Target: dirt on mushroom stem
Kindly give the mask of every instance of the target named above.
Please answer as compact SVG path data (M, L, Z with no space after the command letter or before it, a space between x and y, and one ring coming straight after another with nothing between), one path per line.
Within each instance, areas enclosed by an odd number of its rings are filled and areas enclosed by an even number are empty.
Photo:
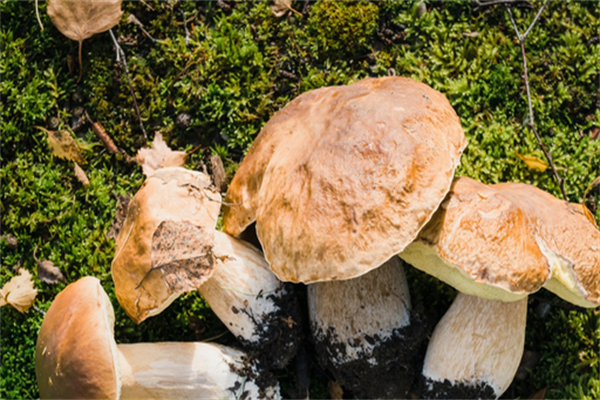
M365 336L365 340L371 344L377 344L370 355L347 362L333 364L333 360L346 353L346 343L341 342L338 338L334 328L329 328L326 333L320 330L313 334L312 338L317 358L320 364L326 367L340 385L358 398L409 398L416 376L416 371L420 370L426 347L425 339L432 330L434 322L429 320L422 307L417 306L411 310L411 324L405 327L393 330L389 338L383 340L377 335ZM379 382L365 387L364 382Z

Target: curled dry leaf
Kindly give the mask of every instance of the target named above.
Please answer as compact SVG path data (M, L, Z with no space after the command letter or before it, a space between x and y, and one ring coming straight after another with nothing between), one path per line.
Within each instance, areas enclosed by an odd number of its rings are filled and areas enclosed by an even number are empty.
M219 155L214 155L210 156L211 174L212 178L215 186L220 193L225 192L227 187L227 178L223 163Z
M216 258L212 251L214 246L214 238L210 229L205 229L184 221L163 221L153 234L151 256L151 269L148 274L153 273L157 270L161 271L166 283L173 292L187 292L197 290L213 273Z
M521 161L522 159L529 169L536 170L543 172L548 168L548 164L543 160L537 157L533 156L523 155L516 153L515 154L521 159Z
M55 266L54 263L48 260L38 260L36 256L37 247L33 254L34 259L37 265L37 273L40 280L45 283L53 285L59 282L66 282L66 280L60 269Z
M281 17L291 11L299 15L301 15L302 14L292 8L292 0L274 0L274 4L271 6L271 10L273 14L277 17Z
M161 134L157 132L152 144L152 148L143 148L138 151L136 158L136 160L142 168L143 172L146 176L150 176L158 169L169 167L180 167L184 165L188 153L181 151L174 151L170 149L164 141Z
M15 276L0 289L0 307L9 304L22 313L24 313L32 306L38 291L33 286L32 275L25 269L19 269L19 275Z
M82 168L80 167L78 163L74 161L74 172L77 179L85 186L89 186L90 182L86 174Z
M81 49L83 40L87 39L95 34L106 31L118 24L123 13L121 9L122 0L97 0L91 1L69 0L48 0L47 12L53 23L61 32L64 35L73 40L78 41L79 45L79 56L80 72L79 81L81 78Z
M51 131L39 126L34 127L47 133L48 137L48 142L53 154L60 158L85 164L85 161L81 154L80 147L76 141L67 130L55 131Z

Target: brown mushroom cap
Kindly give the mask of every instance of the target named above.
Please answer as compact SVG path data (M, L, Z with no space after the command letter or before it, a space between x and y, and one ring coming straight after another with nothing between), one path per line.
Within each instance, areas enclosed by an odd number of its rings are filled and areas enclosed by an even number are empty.
M437 208L450 187L454 171L466 142L458 117L444 96L426 85L406 78L387 77L364 80L348 86L322 88L301 95L277 113L264 127L242 163L229 188L226 199L232 205L224 209L224 230L235 237L256 219L257 234L273 271L281 280L307 283L356 277L378 267L412 241Z
M486 298L513 302L538 290L544 286L566 300L584 307L594 307L600 304L600 233L593 223L586 217L580 205L566 202L530 185L519 183L505 183L493 185L486 185L468 178L457 178L447 198L440 209L419 235L419 239L405 249L400 255L404 260L453 286L461 292Z
M220 208L220 196L210 185L209 177L199 172L170 167L160 169L148 178L129 204L127 217L116 241L115 255L111 269L118 301L133 320L138 323L150 316L160 313L164 309L184 291L169 284L163 271L155 270L156 258L171 257L173 252L167 251L161 256L153 240L159 226L166 221L173 224L186 222L189 229L196 226L200 234L204 232L205 236L200 241L210 242ZM198 283L210 277L211 269L198 269ZM192 258L194 251L202 251L199 245L189 249ZM170 260L160 260L165 263Z
M70 285L56 296L43 321L37 341L36 352L36 374L41 398L72 399L118 399L120 392L120 381L118 373L118 351L113 337L114 317L112 306L98 279L91 277L85 277Z

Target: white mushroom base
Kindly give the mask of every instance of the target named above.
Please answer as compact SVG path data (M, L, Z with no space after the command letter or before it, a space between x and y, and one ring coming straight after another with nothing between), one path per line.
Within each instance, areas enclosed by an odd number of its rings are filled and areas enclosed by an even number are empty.
M121 392L120 399L271 399L280 398L279 386L274 380L271 385L261 381L265 373L246 363L243 352L228 347L206 343L164 343L117 344L120 358Z
M516 373L522 357L524 346L527 311L527 298L512 302L503 302L495 300L489 300L459 293L450 308L435 328L428 347L423 367L422 397L434 399L449 398L499 398L511 383Z

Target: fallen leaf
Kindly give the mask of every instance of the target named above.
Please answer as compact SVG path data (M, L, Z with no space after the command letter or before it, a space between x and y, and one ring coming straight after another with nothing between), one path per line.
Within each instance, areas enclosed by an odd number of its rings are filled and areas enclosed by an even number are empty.
M53 285L59 282L66 282L66 280L60 269L55 266L54 263L48 260L38 260L36 256L37 247L35 247L33 255L34 259L37 265L37 273L40 280L45 283Z
M67 159L71 161L79 162L84 164L85 161L81 154L80 147L68 131L64 130L60 131L51 131L39 126L34 127L47 133L49 145L54 155L62 159Z
M225 171L222 160L219 156L215 154L210 157L211 170L212 174L212 179L215 186L220 193L226 192L227 180Z
M597 126L593 128L592 129L589 135L592 140L593 140L597 139L600 135L600 127L597 127Z
M332 380L329 380L327 386L328 392L331 398L335 400L339 400L343 399L343 395L344 393L342 387L336 382Z
M0 289L0 307L9 304L22 313L24 313L32 306L37 294L37 289L34 289L33 285L32 276L27 270L21 268L19 271L19 275L15 276Z
M599 177L595 178L587 188L584 193L583 198L581 205L584 215L596 226L596 222L594 217L592 213L587 207L585 204L587 199L588 194L591 189L597 186L600 186L600 175Z
M546 387L542 389L527 397L527 399L534 400L541 400L545 399L546 393L548 389L548 387Z
M63 0L48 0L47 13L53 23L64 36L79 42L79 53L80 75L78 81L80 80L82 75L81 62L81 55L82 41L96 34L106 31L118 24L123 13L121 9L122 0L103 0L85 1Z
M84 171L79 165L78 163L74 161L74 172L77 179L85 186L89 186L90 183L88 178Z
M166 283L173 292L187 292L197 290L213 273L216 259L212 251L214 244L214 239L210 231L194 225L188 222L163 221L154 232L152 240L151 269L148 274L158 270L162 271Z
M292 8L292 0L274 0L274 4L271 6L271 10L273 14L277 17L281 17L288 13L290 11L295 13L299 15L303 15L300 13Z
M174 151L169 148L164 141L161 134L157 132L152 144L152 148L143 148L139 150L136 157L136 161L141 165L143 172L146 176L152 175L156 170L167 167L180 167L184 165L188 153L181 151Z
M548 164L543 160L537 157L533 156L523 155L516 153L515 154L522 160L523 160L529 169L536 170L543 172L548 168Z

